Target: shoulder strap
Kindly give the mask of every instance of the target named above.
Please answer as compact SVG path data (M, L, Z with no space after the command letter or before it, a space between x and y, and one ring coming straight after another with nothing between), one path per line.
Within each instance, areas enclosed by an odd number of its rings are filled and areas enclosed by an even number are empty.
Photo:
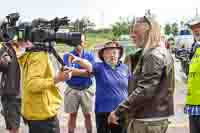
M12 58L14 54L12 50L8 47L6 43L2 43L2 45L8 53L8 55Z

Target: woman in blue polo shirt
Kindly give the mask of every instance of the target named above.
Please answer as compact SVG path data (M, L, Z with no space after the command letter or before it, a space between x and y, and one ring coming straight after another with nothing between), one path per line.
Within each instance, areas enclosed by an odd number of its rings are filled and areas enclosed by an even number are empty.
M86 75L88 75L88 72L93 73L91 74L95 76L96 82L96 98L95 107L96 121L97 133L121 133L124 131L124 127L120 125L118 125L112 126L108 125L107 119L110 113L111 112L116 109L116 108L121 102L127 98L128 94L128 76L129 78L128 66L120 62L120 58L122 57L123 53L123 48L116 42L107 42L109 43L105 43L104 47L100 50L98 54L100 59L103 61L101 62L92 64L72 55L74 59L73 58L73 62L77 62L88 70L85 74ZM80 71L80 75L84 75L82 71L81 73Z

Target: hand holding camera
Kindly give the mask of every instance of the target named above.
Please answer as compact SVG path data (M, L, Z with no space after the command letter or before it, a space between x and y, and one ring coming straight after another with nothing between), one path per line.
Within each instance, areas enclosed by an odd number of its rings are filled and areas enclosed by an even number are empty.
M10 56L5 53L6 54L3 54L0 58L0 64L8 65L11 60Z

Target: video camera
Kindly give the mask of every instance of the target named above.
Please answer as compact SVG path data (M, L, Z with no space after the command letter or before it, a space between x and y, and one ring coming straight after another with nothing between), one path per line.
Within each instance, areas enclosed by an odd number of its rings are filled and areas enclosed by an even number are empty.
M18 25L16 23L20 17L19 13L13 13L6 16L7 21L2 22L0 26L0 37L2 38L3 42L7 42L11 40L12 40L16 35L18 40L27 41L28 41L32 42L33 46L32 48L28 48L27 51L45 51L53 53L54 55L60 63L64 66L64 63L55 50L53 46L57 43L65 44L71 46L75 47L81 44L81 39L83 34L79 32L71 32L59 31L61 25L62 26L67 26L69 25L69 21L68 17L58 18L57 17L54 19L49 21L41 18L36 19L31 22L24 22Z
M41 19L41 18L33 20L32 23L23 23L18 26L18 30L17 35L19 40L23 40L25 41L29 40L30 41L35 45L43 45L50 42L62 43L67 45L76 47L76 46L80 45L81 41L81 36L83 35L79 32L69 32L59 31L60 26L68 26L69 24L69 19L66 17L60 19L58 18L56 18L50 21L44 20L46 19Z
M9 13L7 17L6 15L6 20L2 20L2 21L0 25L0 37L2 41L7 42L13 38L17 30L16 24L20 16L19 17L19 13L11 13L10 15Z
M20 16L19 13L13 13L6 16L6 21L2 22L2 24L0 26L0 36L4 42L8 42L8 41L13 39L16 35L19 40L23 40L25 41L29 40L30 41L34 44L36 45L39 44L41 45L47 42L53 42L53 41L57 43L63 43L70 46L76 46L80 44L81 42L81 38L82 34L79 32L67 32L59 31L60 26L67 26L69 25L69 21L68 17L61 18L57 18L57 17L54 19L49 21L41 18L33 20L31 23L27 22L22 23L17 26L16 24Z

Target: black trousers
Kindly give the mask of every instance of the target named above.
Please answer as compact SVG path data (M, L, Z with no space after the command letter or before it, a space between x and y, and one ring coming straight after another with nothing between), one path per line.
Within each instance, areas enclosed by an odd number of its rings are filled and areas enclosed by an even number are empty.
M27 123L29 127L29 133L60 133L59 122L58 118L57 117L53 117L51 118L50 118L46 120L27 120Z
M108 117L110 113L111 112L107 112L105 113L98 113L94 114L96 115L96 123L97 133L126 133L126 129L120 125L113 127L111 127L108 123Z
M190 133L199 133L200 131L200 116L189 116L189 123Z

